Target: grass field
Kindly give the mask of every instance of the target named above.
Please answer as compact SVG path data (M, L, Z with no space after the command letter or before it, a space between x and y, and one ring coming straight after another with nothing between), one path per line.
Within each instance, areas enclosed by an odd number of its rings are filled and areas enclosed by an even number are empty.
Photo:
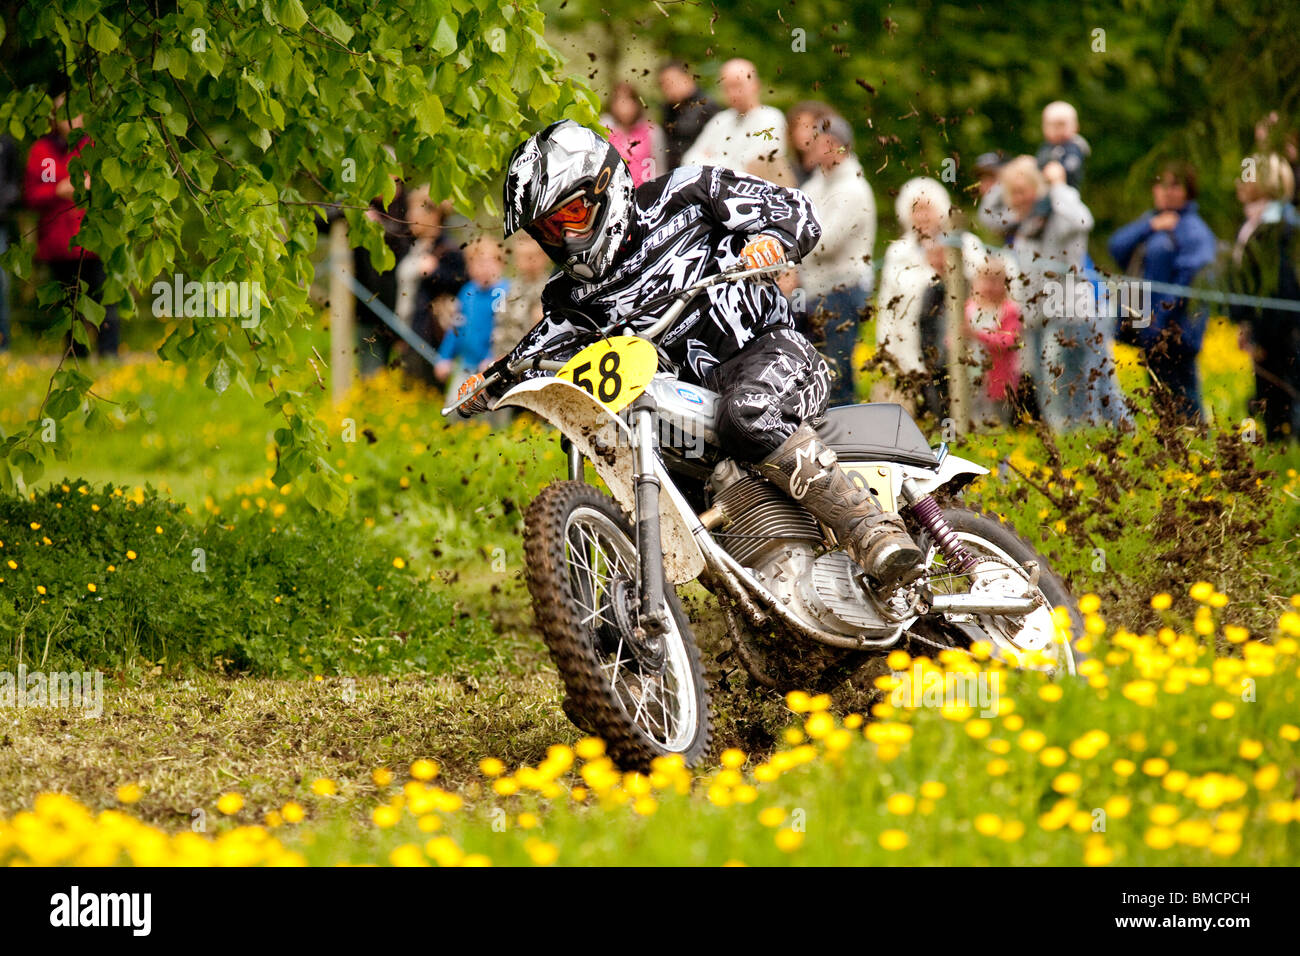
M1294 863L1300 812L1297 701L1299 456L1242 440L1248 370L1226 325L1213 326L1203 368L1215 432L1158 428L1148 417L1130 436L1083 433L1055 441L1026 429L969 436L956 450L994 469L969 497L1031 538L1084 598L1093 659L1085 679L1051 686L1037 676L999 672L996 713L894 705L888 668L832 699L777 699L715 661L726 644L705 591L689 588L686 599L717 686L719 764L694 777L665 761L649 776L619 776L561 715L559 683L533 628L522 581L521 512L538 488L564 471L555 437L526 421L494 434L484 424L448 425L436 415L437 397L382 376L325 417L351 497L347 515L323 522L296 493L271 486L273 425L259 395L208 392L200 374L142 359L99 369L96 394L142 408L95 433L66 435L72 454L23 501L10 502L0 534L0 652L8 669L89 658L107 674L102 717L37 707L8 711L0 740L0 859L12 862L531 863L1019 863L1023 864ZM0 429L16 429L37 408L50 368L0 356ZM1128 362L1124 384L1136 393L1142 372ZM197 544L205 545L206 570L192 570Z

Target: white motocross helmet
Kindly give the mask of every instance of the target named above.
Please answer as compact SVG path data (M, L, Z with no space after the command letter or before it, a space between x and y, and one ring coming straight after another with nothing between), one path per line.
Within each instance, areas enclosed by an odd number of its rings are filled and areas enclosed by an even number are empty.
M553 261L573 278L587 282L599 280L608 272L630 232L635 213L634 186L627 165L609 141L571 120L561 120L528 138L511 155L503 191L505 215L504 233L508 237L521 228L538 241Z

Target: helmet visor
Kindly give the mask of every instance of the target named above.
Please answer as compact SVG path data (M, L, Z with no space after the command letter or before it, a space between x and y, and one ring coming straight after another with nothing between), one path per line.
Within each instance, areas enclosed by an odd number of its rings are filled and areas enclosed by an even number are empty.
M599 204L588 197L586 190L582 190L562 201L549 212L530 223L528 230L542 245L561 246L568 240L585 238L591 232L599 210Z

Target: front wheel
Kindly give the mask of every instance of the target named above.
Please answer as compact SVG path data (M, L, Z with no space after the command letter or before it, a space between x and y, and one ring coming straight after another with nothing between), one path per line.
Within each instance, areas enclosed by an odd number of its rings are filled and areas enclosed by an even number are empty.
M603 738L614 761L624 769L642 769L657 755L680 754L689 767L706 757L710 744L710 708L697 646L687 618L671 586L665 588L669 629L657 640L649 639L635 627L638 583L636 541L627 518L616 502L584 482L565 481L546 486L530 506L525 517L527 580L537 621L568 693L565 709L576 725Z
M1008 525L992 517L969 509L948 507L941 512L958 539L977 561L974 572L959 575L947 567L944 555L923 530L916 536L926 554L929 586L934 593L982 592L993 594L1023 594L1027 588L1031 565L1038 565L1037 592L1044 602L1028 615L971 614L945 620L937 616L920 621L912 630L913 641L922 646L966 647L975 639L991 643L992 656L1020 663L1037 657L1040 669L1076 675L1078 665L1084 659L1074 642L1082 632L1078 608L1066 585L1036 550ZM1061 608L1068 614L1071 634L1068 640L1059 640L1052 610Z

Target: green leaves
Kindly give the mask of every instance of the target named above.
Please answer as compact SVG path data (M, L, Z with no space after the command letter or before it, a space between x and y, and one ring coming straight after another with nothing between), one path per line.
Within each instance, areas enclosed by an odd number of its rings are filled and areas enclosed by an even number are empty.
M446 17L442 17L438 22L433 35L430 41L430 45L434 52L442 56L447 56L456 51L458 44L456 29L454 23Z
M87 32L87 41L92 48L100 53L110 53L117 48L120 41L120 32L102 16L97 16Z
M280 420L278 482L301 482L313 505L334 511L346 501L310 396L285 386L313 375L295 351L290 332L319 318L309 299L317 204L338 203L348 210L353 245L367 248L381 269L395 264L377 226L356 214L375 197L392 198L395 174L413 183L431 182L437 199L452 198L464 212L478 211L513 146L540 124L563 115L593 119L590 93L562 75L558 58L537 32L541 21L532 0L501 10L487 0L430 0L376 7L372 0L237 0L220 6L189 0L157 6L82 0L44 0L16 16L24 37L53 44L69 64L71 112L94 117L96 147L83 159L92 181L92 200L78 240L101 257L109 273L104 300L117 302L124 316L155 308L154 282L257 283L261 307L256 327L172 302L166 312L174 323L158 355L197 370L216 393L251 381L294 397L268 410ZM48 129L49 97L34 86L0 93L0 129L25 140ZM102 323L105 307L82 292L73 311L62 292L53 286L37 293L42 307L57 312L51 323L85 340L84 323ZM94 418L101 402L88 394L89 380L58 378L43 416L59 419L81 408ZM0 442L0 459L32 470L47 455L33 425ZM3 265L19 277L30 275L33 237L27 235L3 256ZM12 478L13 470L0 466L0 480Z

